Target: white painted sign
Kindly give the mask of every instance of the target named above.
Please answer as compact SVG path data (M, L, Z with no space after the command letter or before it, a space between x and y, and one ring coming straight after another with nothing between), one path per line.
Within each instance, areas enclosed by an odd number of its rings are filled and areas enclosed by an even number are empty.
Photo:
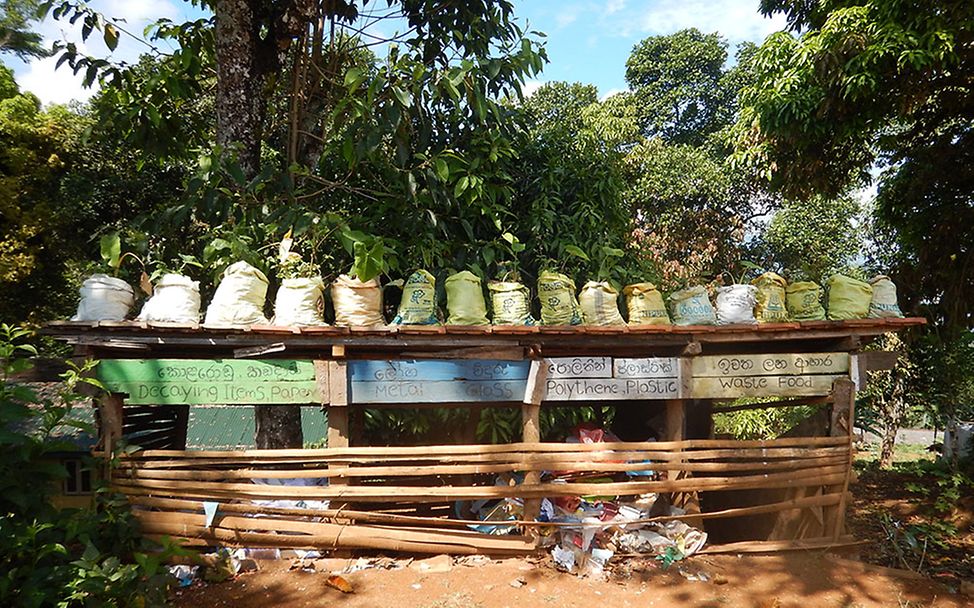
M697 357L692 360L692 372L694 377L718 377L780 375L842 374L849 372L849 355L845 353L802 353L800 354L775 354L708 356Z
M612 359L608 357L565 357L563 358L552 358L546 359L548 366L547 378L612 378Z
M594 401L613 400L672 399L678 396L678 382L676 378L621 379L617 378L595 379L574 378L572 379L548 379L546 383L546 401Z
M615 358L613 365L613 377L618 378L677 378L679 366L677 357L668 358Z
M735 399L742 397L770 397L774 396L789 397L820 396L828 395L831 391L833 383L840 375L810 375L806 376L791 375L787 376L751 376L709 377L693 378L691 398Z

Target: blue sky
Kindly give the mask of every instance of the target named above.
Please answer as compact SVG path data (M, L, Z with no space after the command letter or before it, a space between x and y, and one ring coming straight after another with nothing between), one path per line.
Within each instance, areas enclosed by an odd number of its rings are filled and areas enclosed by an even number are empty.
M530 93L545 81L564 80L595 84L603 96L625 89L625 62L633 46L647 36L672 33L686 27L696 27L705 32L720 32L732 45L745 40L759 42L768 34L783 28L784 20L779 17L769 20L757 12L758 0L515 0L517 17L534 29L545 32L550 62L537 80L527 83L525 90ZM86 100L93 92L81 88L80 79L65 67L54 71L55 58L37 61L27 65L5 55L3 61L14 69L22 89L33 91L46 103L63 103L73 99ZM129 31L140 34L146 25L157 18L164 17L177 21L199 15L189 3L179 0L94 0L89 3L104 14L125 18ZM79 42L78 29L62 22L46 21L37 28L50 40L63 37ZM123 37L115 54L119 58L131 60L146 48L136 41ZM92 55L106 55L107 50L100 40L90 40L86 47Z

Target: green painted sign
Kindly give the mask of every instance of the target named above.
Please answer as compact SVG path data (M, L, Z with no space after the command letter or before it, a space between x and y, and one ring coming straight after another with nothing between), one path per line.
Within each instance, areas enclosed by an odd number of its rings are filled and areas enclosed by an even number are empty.
M299 404L322 403L312 361L282 360L201 360L155 359L151 360L102 360L98 366L97 375L110 391L129 395L125 403L155 405L196 405Z

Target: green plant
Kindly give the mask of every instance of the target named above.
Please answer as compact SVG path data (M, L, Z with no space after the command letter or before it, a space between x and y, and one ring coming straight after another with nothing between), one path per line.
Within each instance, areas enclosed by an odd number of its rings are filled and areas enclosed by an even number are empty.
M72 416L72 411L83 398L76 392L79 385L88 384L100 389L98 381L89 377L93 363L69 367L55 397L41 397L32 389L9 381L10 376L31 366L25 356L35 353L34 347L24 342L30 333L22 328L4 324L0 326L0 445L4 458L0 460L0 604L7 606L56 606L66 608L86 606L159 606L165 603L169 578L163 564L168 555L185 552L171 544L159 545L143 540L125 499L101 487L96 492L94 505L88 509L58 509L49 502L51 490L65 477L65 469L53 455L68 447L54 440L56 428L66 425L93 431ZM93 468L103 464L92 460L86 465Z

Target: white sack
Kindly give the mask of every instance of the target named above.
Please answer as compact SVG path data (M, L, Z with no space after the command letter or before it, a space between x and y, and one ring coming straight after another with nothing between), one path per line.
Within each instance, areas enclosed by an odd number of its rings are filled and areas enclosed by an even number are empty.
M723 325L730 324L757 324L754 314L756 299L757 287L753 285L735 284L717 288L716 305L717 323Z
M164 274L154 287L152 296L146 301L137 319L143 321L152 322L199 323L201 304L198 281L194 281L184 275L174 274Z
M134 305L134 291L125 281L102 274L95 274L84 281L79 291L81 298L76 315L71 319L75 321L120 321L125 319Z
M897 294L897 288L887 275L879 275L870 280L873 291L867 318L900 318L904 315L898 305Z
M316 326L325 325L321 312L321 303L323 296L324 285L320 277L312 278L292 278L284 279L276 295L274 324L281 326Z
M263 273L246 262L240 260L227 268L206 312L205 325L242 325L265 324L269 321L262 314L268 286L268 281Z
M378 280L374 278L366 282L346 275L340 275L332 285L332 299L335 311L335 326L379 326L384 325L382 313L382 291Z

